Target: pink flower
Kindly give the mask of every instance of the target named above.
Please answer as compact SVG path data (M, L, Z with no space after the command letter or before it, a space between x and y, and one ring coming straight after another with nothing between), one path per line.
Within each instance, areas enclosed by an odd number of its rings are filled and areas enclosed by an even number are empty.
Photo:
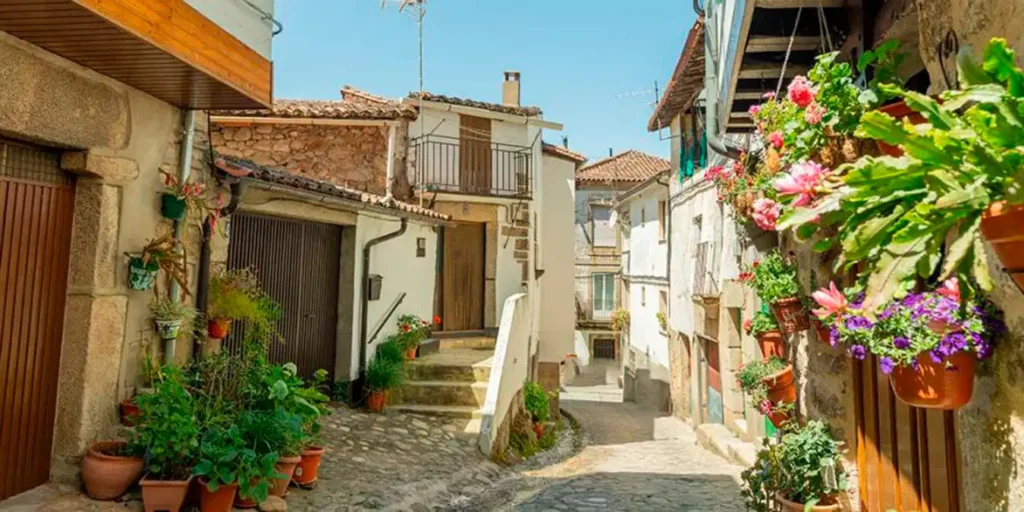
M815 189L819 184L828 171L815 162L807 161L800 163L794 164L789 173L781 177L774 182L775 189L782 195L798 195L797 199L793 201L793 206L807 206L815 199Z
M961 297L957 277L953 277L943 282L941 286L935 290L936 292L945 297L957 301L959 304Z
M776 97L776 93L773 91L768 91L762 95L762 98L768 100L772 100Z
M757 104L753 105L751 105L748 110L749 115L753 118L754 117L759 113L761 107Z
M813 299L822 307L811 311L820 319L824 319L834 314L840 314L844 312L849 305L845 296L836 286L834 282L830 282L829 288L823 288L811 294Z
M807 123L814 125L820 124L827 109L816 102L812 102L807 108L805 112L804 118Z
M769 400L765 399L766 400L761 400L758 404L758 409L763 415L767 416L771 415L773 409L772 404Z
M768 135L768 141L777 149L782 149L784 142L782 133L779 131L775 131Z
M803 108L808 106L814 99L815 92L806 77L802 76L796 76L791 82L788 88L788 98L794 103Z
M749 334L751 330L752 326L752 320L748 318L744 321L743 326L744 331L748 333Z
M753 212L752 216L756 224L762 229L773 232L776 228L776 223L781 213L781 205L770 199L762 198L755 201L753 205Z

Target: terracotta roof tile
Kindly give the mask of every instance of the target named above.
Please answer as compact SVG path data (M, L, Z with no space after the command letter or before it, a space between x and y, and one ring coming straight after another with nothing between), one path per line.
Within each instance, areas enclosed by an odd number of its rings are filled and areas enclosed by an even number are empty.
M544 142L542 146L542 151L553 156L570 160L578 164L583 163L587 161L587 157L579 153L570 150L563 146Z
M578 170L576 174L576 182L642 182L659 173L669 170L671 166L671 162L667 160L634 150L630 150L614 156L597 161Z
M384 102L370 101L321 100L275 99L271 109L221 110L212 111L211 115L220 116L297 118L383 120L406 119L415 119L417 115L416 109L411 106L396 101L384 100Z
M497 112L515 115L520 115L530 117L541 115L543 111L538 107L531 106L521 107L508 106L500 104L485 102L424 92L422 100L482 109ZM417 100L420 96L420 92L413 92L408 95L410 99Z
M385 197L339 186L326 182L295 175L281 170L257 164L249 160L218 154L215 159L215 165L224 172L234 177L245 177L302 190L362 203L386 210L401 212L428 219L443 220L450 220L451 216L411 204L395 200L390 202L386 201Z
M659 102L648 124L648 131L656 131L662 128L670 126L673 118L690 107L696 97L703 88L705 79L704 55L704 17L699 17L695 22L689 33L688 37L674 71L665 89L664 95Z
M359 102L366 102L376 104L393 105L397 105L401 104L399 100L392 100L354 87L349 85L344 85L340 92L344 101Z

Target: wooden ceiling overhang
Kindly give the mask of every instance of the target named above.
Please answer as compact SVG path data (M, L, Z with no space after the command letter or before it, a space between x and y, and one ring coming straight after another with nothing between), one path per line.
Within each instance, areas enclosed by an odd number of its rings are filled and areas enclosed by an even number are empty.
M265 108L272 104L272 63L182 0L0 0L0 30L181 108L203 110Z

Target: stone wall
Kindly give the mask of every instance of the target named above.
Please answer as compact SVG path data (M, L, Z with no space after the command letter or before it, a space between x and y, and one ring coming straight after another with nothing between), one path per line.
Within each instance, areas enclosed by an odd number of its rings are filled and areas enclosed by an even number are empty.
M312 179L331 182L337 185L384 196L386 189L387 149L389 128L383 124L379 126L296 125L280 124L255 124L251 126L225 126L214 124L211 136L215 150L225 154L249 159L259 164L269 166ZM394 194L396 198L407 199L411 192L406 173L398 171L406 168L407 123L402 123L396 130L394 170L395 174Z

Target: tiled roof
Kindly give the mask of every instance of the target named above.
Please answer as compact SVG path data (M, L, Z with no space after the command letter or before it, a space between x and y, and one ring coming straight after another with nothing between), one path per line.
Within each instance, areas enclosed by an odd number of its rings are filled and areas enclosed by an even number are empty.
M388 202L385 197L338 186L331 183L307 178L269 167L260 165L249 160L218 154L215 159L215 165L222 171L232 176L250 178L302 190L362 203L384 210L390 210L396 214L404 213L424 218L438 220L450 220L451 216L411 204L395 200Z
M570 150L563 146L544 142L542 146L542 151L553 156L570 160L578 164L586 162L587 158L581 154Z
M500 104L484 102L473 100L424 92L422 100L427 101L436 102L482 109L502 113L531 117L540 115L542 112L540 108L531 106L522 107L508 106ZM420 92L413 92L408 95L410 99L417 100L420 96Z
M384 100L384 102L366 101L320 100L275 99L272 109L223 110L211 111L212 115L221 116L296 118L374 120L415 119L417 115L416 109L411 106L395 101Z
M642 182L661 172L668 171L671 167L670 161L634 150L630 150L614 156L597 161L578 170L576 176L576 182Z
M703 17L698 17L690 31L688 37L674 71L666 87L664 95L659 102L648 124L648 131L656 131L661 128L668 127L675 116L689 108L698 94L703 89L705 80L704 21Z
M344 85L340 92L343 100L347 101L358 102L362 101L371 103L388 105L393 104L400 104L399 100L393 100L377 95L368 92L349 85Z

